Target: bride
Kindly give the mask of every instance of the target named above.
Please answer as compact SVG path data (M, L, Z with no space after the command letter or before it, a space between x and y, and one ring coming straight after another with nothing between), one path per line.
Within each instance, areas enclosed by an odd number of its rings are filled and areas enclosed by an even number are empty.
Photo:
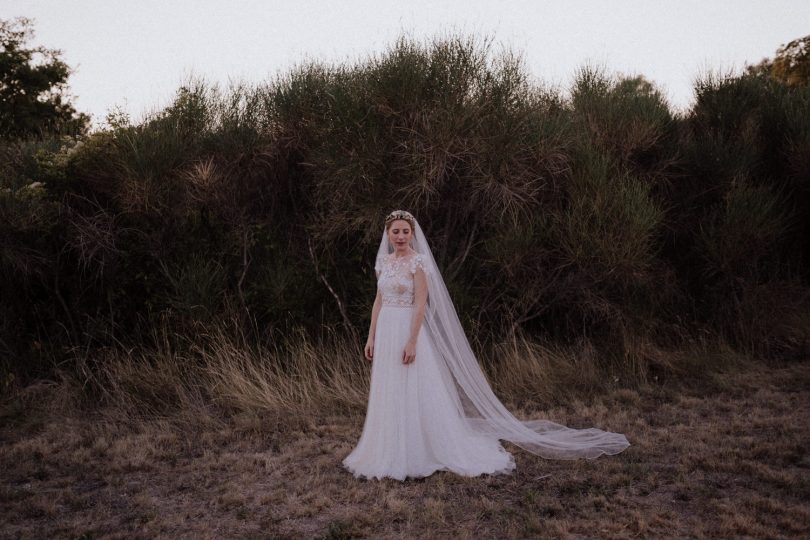
M551 459L595 458L603 454L617 454L630 445L624 435L594 428L574 429L545 420L523 421L513 416L493 393L471 349L421 228L412 214L398 209L387 216L375 266L378 288L373 307L368 341L365 347L365 356L372 364L368 406L362 434L355 448L343 461L343 466L357 477L404 479L408 477L425 477L441 469L467 476L507 473L515 469L514 457L502 447L500 440L507 440L532 453Z

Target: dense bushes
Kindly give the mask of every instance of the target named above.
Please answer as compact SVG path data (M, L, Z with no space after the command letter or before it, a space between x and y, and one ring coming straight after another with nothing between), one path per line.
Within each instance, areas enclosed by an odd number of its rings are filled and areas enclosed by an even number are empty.
M518 57L492 54L487 44L451 38L425 45L403 39L383 55L353 66L304 65L263 86L233 86L226 93L197 80L180 89L172 105L137 124L111 115L107 127L84 138L3 144L0 150L0 223L2 290L0 351L6 373L36 375L71 355L71 348L143 343L158 323L185 337L224 318L235 319L258 340L282 340L298 326L316 334L325 326L343 325L354 336L364 334L375 287L371 267L384 215L393 208L408 208L421 220L468 331L481 343L516 332L562 340L589 338L611 362L637 362L639 339L671 347L702 329L714 329L742 348L766 354L806 354L810 319L807 308L810 216L810 88L789 87L758 75L708 76L697 83L695 107L684 116L674 116L659 92L643 78L615 78L589 66L579 71L569 97L532 83Z

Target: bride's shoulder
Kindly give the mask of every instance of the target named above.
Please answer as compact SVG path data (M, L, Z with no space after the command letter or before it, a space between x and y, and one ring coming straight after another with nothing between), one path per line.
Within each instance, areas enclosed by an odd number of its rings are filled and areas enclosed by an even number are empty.
M383 254L378 256L375 262L375 269L376 271L380 271L384 265L387 265L390 259L390 254Z
M410 262L410 273L415 274L417 269L421 269L426 275L428 273L428 269L427 264L423 255L417 252L411 255Z

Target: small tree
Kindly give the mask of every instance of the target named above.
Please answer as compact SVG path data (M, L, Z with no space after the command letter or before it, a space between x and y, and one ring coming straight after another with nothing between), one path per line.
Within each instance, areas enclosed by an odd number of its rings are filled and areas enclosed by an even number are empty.
M789 85L810 83L810 35L789 42L779 47L773 59L765 58L757 64L747 68L750 73L763 73Z
M87 132L90 117L83 113L77 113L66 93L68 76L73 72L60 58L61 50L27 46L27 42L34 37L33 20L23 17L19 17L10 21L0 19L0 139L41 138L53 134L81 135Z

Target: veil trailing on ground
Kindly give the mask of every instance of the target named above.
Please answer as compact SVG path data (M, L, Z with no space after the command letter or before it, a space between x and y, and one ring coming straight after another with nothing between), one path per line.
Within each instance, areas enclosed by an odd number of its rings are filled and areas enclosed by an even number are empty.
M422 255L428 286L428 297L425 312L425 329L430 333L444 366L439 366L442 372L449 375L448 384L455 384L459 399L456 403L461 416L466 419L471 428L496 438L509 441L532 453L551 459L596 458L603 454L616 454L628 447L629 443L624 435L594 428L574 429L546 420L520 420L510 413L493 392L471 348L421 227L414 219L413 250ZM384 228L376 260L394 251Z

